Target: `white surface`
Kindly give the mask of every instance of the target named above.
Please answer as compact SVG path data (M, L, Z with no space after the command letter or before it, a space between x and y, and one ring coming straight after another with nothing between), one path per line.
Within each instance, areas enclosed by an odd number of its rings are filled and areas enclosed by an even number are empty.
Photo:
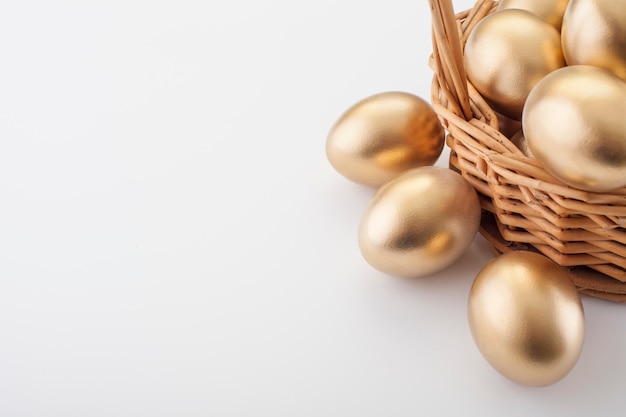
M465 309L470 281L492 254L480 237L458 264L433 277L413 281L390 278L374 271L360 258L355 229L373 191L348 182L333 171L324 158L324 141L331 124L347 107L367 95L388 90L405 90L428 98L431 74L426 64L430 49L429 9L426 1L219 2L215 1L75 1L6 2L0 15L0 350L0 416L222 416L621 415L626 404L626 306L585 298L587 337L579 364L561 383L544 389L525 389L502 378L481 358L469 334ZM456 1L457 11L469 7L472 0Z

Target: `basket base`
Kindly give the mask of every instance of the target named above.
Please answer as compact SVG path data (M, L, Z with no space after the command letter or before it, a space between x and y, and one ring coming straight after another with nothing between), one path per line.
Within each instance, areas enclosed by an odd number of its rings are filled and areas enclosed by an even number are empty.
M594 297L617 302L626 302L626 283L618 281L592 269L582 266L575 267L561 267L569 273L572 280L580 293L586 294ZM505 240L500 233L493 214L485 211L483 211L480 228L480 232L490 244L496 253L500 254L516 250L523 250L541 253L531 246L533 245L519 243L513 243Z

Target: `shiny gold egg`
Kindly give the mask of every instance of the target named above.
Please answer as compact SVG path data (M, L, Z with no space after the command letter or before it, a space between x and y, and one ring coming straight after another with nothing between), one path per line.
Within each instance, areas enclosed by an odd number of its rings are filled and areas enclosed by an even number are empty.
M482 19L470 34L464 51L466 72L470 81L495 110L516 120L520 120L524 103L533 86L547 74L565 65L561 49L560 33L552 26L537 16L525 10L507 9L492 14Z
M460 174L445 168L428 166L410 170L381 187L375 194L361 220L359 232L359 244L363 256L370 265L379 270L390 275L402 277L414 277L427 275L439 271L452 263L463 254L472 242L476 234L480 223L481 211L480 204L475 190Z
M550 74L538 83L529 96L524 110L523 129L529 147L536 160L540 162L547 170L567 184L583 190L601 192L612 190L626 185L626 82L604 69L581 65L562 68Z
M415 167L431 165L435 163L442 151L444 143L444 132L436 113L426 101L412 94L401 92L386 92L369 97L357 103L345 112L332 127L327 137L326 148L327 157L332 166L341 174L352 181L365 185L378 187L405 171Z
M534 14L543 19L557 29L561 28L564 13L568 4L569 0L499 0L497 11L508 9L519 9L526 10Z
M562 44L566 62L570 65L591 65L607 69L626 81L626 0L571 0L564 15L562 31Z
M490 364L504 376L520 384L532 386L543 386L555 383L568 374L578 360L584 342L584 315L580 297L565 271L549 259L536 253L519 251L507 253L492 260L480 271L471 287L468 304L468 318L472 335L481 353Z

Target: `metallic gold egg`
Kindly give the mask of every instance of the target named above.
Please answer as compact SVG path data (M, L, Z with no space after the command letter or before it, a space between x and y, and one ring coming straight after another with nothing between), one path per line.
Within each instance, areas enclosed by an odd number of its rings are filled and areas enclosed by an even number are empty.
M362 184L376 187L385 183L405 171L415 167L431 165L435 163L442 151L444 143L444 132L436 114L430 105L422 99L412 94L401 92L386 92L369 97L355 104L340 117L331 129L327 137L326 148L327 157L332 166L341 174L352 181Z
M518 251L499 256L491 261L480 271L471 287L468 304L468 318L472 335L481 353L490 364L504 376L520 384L532 386L543 386L555 383L568 374L578 360L584 342L584 314L580 297L565 271L546 257L532 252Z
M569 1L570 0L499 0L497 11L508 9L519 9L526 10L540 17L560 31L564 14Z
M470 34L464 51L466 72L470 81L495 110L516 120L520 120L524 103L533 86L547 74L565 65L561 47L560 34L553 26L537 16L525 10L507 9L492 14L482 19Z
M480 204L475 190L460 174L445 168L428 166L410 170L386 184L377 191L362 218L359 231L359 244L363 256L370 265L387 274L402 277L414 277L427 275L439 271L452 263L463 254L472 242L476 234L480 223L481 211Z
M626 0L571 0L564 15L562 31L562 44L566 62L570 65L590 65L608 69L621 78L626 80Z
M529 96L524 110L523 129L529 147L536 160L543 164L546 169L565 183L582 190L603 192L626 186L626 82L604 69L581 65L562 68L550 74L537 84Z

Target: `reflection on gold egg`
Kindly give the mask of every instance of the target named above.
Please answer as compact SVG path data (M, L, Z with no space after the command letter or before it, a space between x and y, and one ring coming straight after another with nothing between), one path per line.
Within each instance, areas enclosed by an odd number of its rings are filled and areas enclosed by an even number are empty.
M529 96L524 110L523 129L529 148L534 156L547 170L567 184L583 190L603 192L626 186L626 82L606 70L590 66L579 65L562 68L550 74L537 84Z
M499 256L487 264L478 274L471 288L468 304L468 317L472 335L481 353L494 368L509 379L521 384L533 386L543 386L553 384L568 374L578 360L584 340L584 317L582 304L575 287L564 270L547 258L536 253L519 251Z
M464 51L466 71L470 81L495 110L517 120L521 119L522 111L525 101L533 86L547 74L565 65L562 53L560 35L558 31L544 20L525 10L507 9L490 15L482 19L470 34Z
M521 9L526 10L534 14L543 19L557 29L560 29L565 11L568 4L569 0L499 0L497 11L508 9Z
M444 143L444 132L436 113L426 101L412 94L401 92L386 92L369 97L357 103L345 112L334 125L329 132L326 144L326 152L329 162L338 172L354 182L375 187L380 186L410 168L434 164L442 151Z
M568 65L591 65L607 69L626 81L626 0L571 0L568 6L563 20L562 35L563 51Z
M359 243L362 254L366 261L375 268L388 274L401 277L414 277L426 275L439 271L452 263L464 253L474 239L480 223L481 212L479 200L473 187L460 175L446 168L434 167L422 167L408 171L386 184L377 191L362 218L359 231Z

